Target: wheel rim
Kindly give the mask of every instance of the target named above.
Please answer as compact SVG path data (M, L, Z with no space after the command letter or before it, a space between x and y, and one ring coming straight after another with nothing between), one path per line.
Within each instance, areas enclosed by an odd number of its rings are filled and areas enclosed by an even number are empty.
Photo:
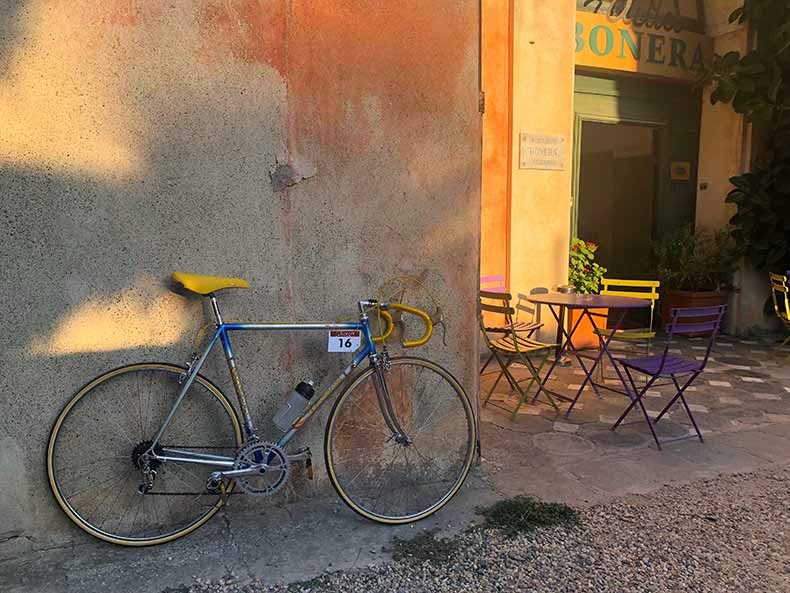
M382 416L375 391L373 370L366 371L340 396L332 413L326 439L327 467L334 486L347 504L364 516L378 521L400 523L422 519L442 507L458 490L466 477L474 454L475 426L468 398L452 376L437 365L422 359L392 359L391 369L386 372L387 386L396 415L405 432L413 441L409 444L397 443Z
M206 493L205 484L212 467L166 462L155 467L157 474L153 489L145 496L137 491L143 480L139 465L139 454L146 449L176 398L179 388L178 379L183 370L175 366L150 364L116 369L89 383L66 406L53 427L48 450L48 470L53 493L66 514L79 526L92 535L116 543L131 545L147 545L169 541L192 531L211 517L223 503L220 496ZM198 377L160 440L163 446L200 450L232 456L240 441L240 428L229 402L213 385Z

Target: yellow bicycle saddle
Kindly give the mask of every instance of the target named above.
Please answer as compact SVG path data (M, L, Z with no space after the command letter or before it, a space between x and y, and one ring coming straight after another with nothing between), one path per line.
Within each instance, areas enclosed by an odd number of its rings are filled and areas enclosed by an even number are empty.
M173 282L187 290L202 295L207 295L219 290L230 288L248 288L249 284L246 280L239 278L219 277L190 274L179 272L173 272L171 277Z

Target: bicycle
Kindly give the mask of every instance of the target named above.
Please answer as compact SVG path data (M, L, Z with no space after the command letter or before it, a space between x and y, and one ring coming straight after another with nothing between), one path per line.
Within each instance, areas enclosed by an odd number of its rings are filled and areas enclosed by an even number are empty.
M385 524L401 524L420 520L438 511L458 492L470 470L476 447L476 423L469 399L459 382L443 367L424 358L388 355L386 343L394 329L391 311L415 315L426 325L423 337L402 343L406 348L424 345L432 335L433 321L427 312L404 304L360 300L358 322L314 323L223 322L215 293L221 289L249 287L244 279L191 275L176 272L171 276L178 289L210 299L213 332L207 346L184 365L152 362L126 365L97 376L78 391L64 407L52 427L47 449L47 472L54 497L69 519L90 535L114 544L137 546L161 544L185 536L207 522L226 502L229 494L272 495L285 485L296 462L312 472L311 449L303 447L290 451L288 444L315 412L342 386L326 422L323 451L330 482L344 503L362 517ZM238 331L286 331L328 330L340 344L328 349L356 353L337 378L305 407L277 441L262 441L255 432L228 334ZM239 412L217 386L199 372L218 341L222 346L237 399ZM368 313L376 310L381 335L373 337Z

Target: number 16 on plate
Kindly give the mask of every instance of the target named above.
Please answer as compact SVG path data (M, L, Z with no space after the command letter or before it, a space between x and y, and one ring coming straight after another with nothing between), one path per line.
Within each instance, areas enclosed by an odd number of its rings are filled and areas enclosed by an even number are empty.
M361 330L330 330L328 334L328 352L354 352L360 347L361 341Z

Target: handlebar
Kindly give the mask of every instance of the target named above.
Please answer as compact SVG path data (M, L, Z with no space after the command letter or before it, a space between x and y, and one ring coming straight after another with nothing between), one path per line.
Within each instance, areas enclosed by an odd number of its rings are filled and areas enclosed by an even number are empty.
M429 341L433 332L433 321L430 315L426 311L400 303L381 303L380 313L387 323L387 328L381 336L374 337L372 341L379 343L388 339L391 335L394 329L394 323L391 315L388 310L398 310L419 317L425 325L425 332L421 337L415 340L408 340L402 342L403 347L408 348L418 347L423 345Z
M418 317L422 320L425 326L425 331L422 337L418 339L409 341L403 341L402 345L407 348L422 346L430 340L433 332L433 322L429 314L423 310L399 303L392 303L388 306L392 309L400 310L406 313L409 313Z
M386 322L386 328L384 332L379 336L373 337L373 343L381 343L387 340L391 335L394 329L394 322L390 313L382 308L379 312L381 316Z

